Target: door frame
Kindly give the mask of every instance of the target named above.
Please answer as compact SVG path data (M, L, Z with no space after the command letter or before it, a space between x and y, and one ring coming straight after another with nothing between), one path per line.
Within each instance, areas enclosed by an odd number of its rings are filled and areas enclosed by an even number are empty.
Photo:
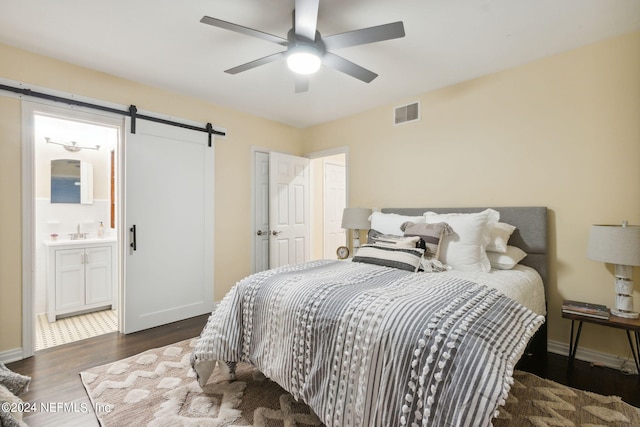
M350 200L349 191L350 187L349 182L349 146L341 146L330 149L313 152L305 153L303 157L308 157L310 160L323 158L341 154L344 154L345 158L345 207L349 207L349 198ZM311 202L312 205L311 210L311 218L310 222L312 227L316 224L317 218L314 218L314 214L315 210L313 206L314 197ZM315 192L313 187L314 181L312 174L311 183L311 191L313 195ZM324 227L324 218L322 218L323 225ZM324 190L323 192L323 198L324 196ZM313 236L311 236L312 240ZM348 242L348 235L347 240Z
M33 118L35 112L40 111L56 116L105 124L119 127L120 131L118 145L119 153L124 130L124 121L121 115L105 112L83 107L74 107L47 100L21 100L21 127L22 137L21 145L22 153L21 157L22 179L21 193L22 203L21 209L22 231L22 332L21 355L22 359L33 356L35 352L35 337L34 333L35 325L34 301L35 237L35 152ZM118 299L118 306L122 307L120 299ZM119 281L116 288L120 289Z
M328 160L335 157L325 157L321 159L323 176L322 183L322 216L322 250L324 258L336 258L336 249L340 246L346 245L347 241L347 230L341 228L342 211L338 213L339 217L335 218L336 222L333 227L339 226L342 231L343 240L340 242L336 242L335 239L328 239L328 235L337 229L329 230L329 221L328 219L331 215L328 208L331 204L328 191L329 187L329 176L328 169L333 168L340 168L341 172L343 189L342 212L347 203L346 188L346 164L336 164ZM344 160L344 155L341 159ZM334 245L331 247L330 243Z

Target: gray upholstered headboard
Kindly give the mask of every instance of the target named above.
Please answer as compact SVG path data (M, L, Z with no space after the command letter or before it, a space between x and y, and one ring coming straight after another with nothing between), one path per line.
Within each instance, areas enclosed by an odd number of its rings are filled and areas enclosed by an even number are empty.
M548 243L547 212L547 207L491 207L500 213L500 222L508 223L516 227L516 229L509 240L509 244L520 248L529 254L521 263L537 270L541 276L546 287L548 283L549 247ZM383 208L382 213L395 213L405 215L421 215L427 211L439 213L449 213L454 212L467 213L480 212L487 207L471 207L469 208Z

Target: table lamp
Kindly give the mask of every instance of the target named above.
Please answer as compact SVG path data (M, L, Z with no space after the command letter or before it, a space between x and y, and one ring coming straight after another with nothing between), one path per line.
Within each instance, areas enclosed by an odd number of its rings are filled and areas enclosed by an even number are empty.
M355 254L360 246L360 237L359 230L364 229L368 230L370 227L370 223L369 218L372 214L372 210L367 208L345 208L343 212L341 228L346 229L353 229L353 249Z
M632 278L633 266L640 266L640 226L628 225L626 220L622 225L593 225L590 232L587 255L590 259L615 265L615 281L616 301L615 308L611 308L611 313L616 316L634 319L639 317L639 313L633 311L633 282Z

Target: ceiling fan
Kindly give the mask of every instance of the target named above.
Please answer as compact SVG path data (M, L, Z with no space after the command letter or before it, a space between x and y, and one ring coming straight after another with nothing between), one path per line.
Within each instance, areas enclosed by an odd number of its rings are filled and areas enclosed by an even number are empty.
M309 84L309 75L317 71L321 64L330 67L367 83L376 78L377 74L345 59L331 52L332 50L405 37L404 27L401 21L323 37L316 29L319 5L319 0L295 0L295 8L293 14L293 27L288 33L286 39L267 33L207 16L203 17L200 22L210 25L258 38L286 47L286 50L225 70L226 73L235 74L267 64L286 57L288 66L295 73L295 93L307 92Z

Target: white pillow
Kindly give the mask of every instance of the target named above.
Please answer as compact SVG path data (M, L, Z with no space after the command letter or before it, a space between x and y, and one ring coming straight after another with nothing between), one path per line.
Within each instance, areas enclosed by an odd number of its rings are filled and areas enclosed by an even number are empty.
M491 208L478 213L462 213L440 214L425 211L424 216L426 223L446 222L454 230L451 234L444 236L441 244L439 260L455 270L466 271L488 272L492 269L485 249L489 242L491 229L499 219L499 213Z
M492 228L490 234L490 239L489 243L486 248L487 251L492 252L506 253L507 249L507 244L511 234L515 231L516 227L512 225L506 223L500 222L496 222Z
M490 261L491 267L495 269L506 270L510 270L522 260L526 257L527 253L517 247L508 245L507 248L506 253L488 252L487 255Z
M408 216L390 213L373 212L369 218L371 222L371 229L375 230L383 234L401 236L405 235L401 228L402 224L408 221L416 223L424 223L425 221L424 216Z

